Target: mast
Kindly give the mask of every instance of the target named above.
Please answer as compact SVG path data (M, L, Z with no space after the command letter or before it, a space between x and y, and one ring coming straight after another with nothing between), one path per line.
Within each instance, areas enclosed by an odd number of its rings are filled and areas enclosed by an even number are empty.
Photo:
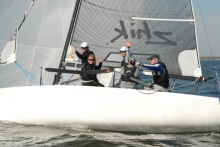
M66 56L66 53L68 49L71 39L74 33L75 28L77 21L77 20L79 13L80 8L82 1L83 0L76 0L76 2L72 17L72 19L69 29L66 40L64 47L64 48L60 62L58 69L63 69L65 68L64 64ZM59 82L61 78L61 72L57 72L57 73L54 78L53 85Z

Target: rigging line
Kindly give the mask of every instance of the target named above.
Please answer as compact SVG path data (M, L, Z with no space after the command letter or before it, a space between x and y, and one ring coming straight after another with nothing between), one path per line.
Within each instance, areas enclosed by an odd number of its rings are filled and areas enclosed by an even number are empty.
M31 79L32 83L34 81L38 81L36 82L40 83L38 78L31 73L30 73L25 69L17 62L14 63L22 70L22 71L27 77ZM34 72L33 71L33 73L34 73Z
M10 7L6 13L4 14L0 20L0 22L1 22L3 18L4 18L14 5L17 1L18 0L15 0L15 1Z
M1 88L2 88L8 85L21 79L22 78L27 77L24 75L20 77L15 80L12 81L0 87ZM34 71L33 70L33 72L34 72Z
M72 74L68 79L68 80L72 80L70 79L73 78L74 74Z
M42 83L44 83L43 80L44 77L47 72L45 69L43 76L42 77Z
M46 3L44 11L42 18L41 24L38 35L37 39L36 44L35 46L37 46L40 34L40 32L42 28L43 21L45 16L46 8L47 8L48 0L46 2ZM31 67L33 66L34 58L36 50L36 47L34 50L32 61L31 63ZM29 81L28 79L27 84L28 86ZM30 73L31 71L31 70L30 68Z
M42 77L44 77L47 72L46 69Z
M202 18L203 24L205 31L208 43L210 51L212 58L213 66L214 64L214 60L212 51L209 39L207 31L204 20L203 14L201 9L200 0L198 0L199 7Z
M69 77L64 77L63 75L62 79L66 81L69 81L73 78L74 74L73 74Z
M31 48L31 49L23 53L16 56L17 57L21 56L33 50L35 48Z
M50 47L52 48L46 47L41 47L33 46L29 45L19 44L17 45L21 46L34 48L35 47L41 49L63 49L61 48L54 48ZM1 40L0 39L0 41L1 41Z
M62 28L63 38L62 36L63 40L63 42L62 40L63 44L65 43L64 32L64 25L62 11L63 11L62 6L63 8L62 1L60 0L61 14L62 24Z
M42 49L46 49L44 50L49 49L51 50L52 49L58 49L62 50L64 48L54 48L42 47L37 47L35 48Z
M58 63L60 62L56 60L45 53L43 51L39 50L37 50L41 52L51 59Z
M215 67L215 72L217 80L217 81L219 87L219 91L220 89L220 83L218 73L219 69L218 71Z
M1 75L0 78L6 76L20 72L20 70L16 71L11 73L9 73L5 75ZM30 68L32 67L28 67L26 69Z
M194 84L197 82L200 77L198 77L195 81L191 83L178 86L173 88L174 89L180 88L183 87Z
M40 70L40 68L33 66L32 67L39 70Z
M161 91L154 90L154 89L148 89L150 90L143 89L145 90L149 92L150 92L152 93L145 93L143 92L139 89L138 88L136 85L136 90L141 93L146 95L150 95ZM135 86L135 84L131 82L129 83L133 86ZM150 91L152 90L152 92Z
M7 43L9 41L0 40L2 42Z
M42 83L44 86L43 82L44 84L43 79L43 78L47 71L45 69L45 68L42 67L42 69L44 69L45 71L42 77ZM34 66L32 67L36 69L38 70L42 70L41 69Z
M37 46L26 45L22 44L18 44L18 46L21 46L34 48Z

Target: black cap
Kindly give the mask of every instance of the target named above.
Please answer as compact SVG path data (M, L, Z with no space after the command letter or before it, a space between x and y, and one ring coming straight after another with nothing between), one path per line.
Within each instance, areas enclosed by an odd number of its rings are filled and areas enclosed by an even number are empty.
M146 59L150 60L154 58L158 58L159 60L159 55L157 54L151 54L149 58Z

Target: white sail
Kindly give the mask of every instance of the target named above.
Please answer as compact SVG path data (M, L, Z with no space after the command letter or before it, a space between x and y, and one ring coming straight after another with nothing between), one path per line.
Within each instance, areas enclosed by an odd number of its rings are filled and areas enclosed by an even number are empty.
M0 64L6 65L7 64L14 63L16 60L17 44L18 33L18 29L15 30L17 31L13 34L13 38L8 42L3 50L0 55Z
M19 35L17 49L17 62L25 69L33 75L40 78L40 67L58 67L69 27L73 11L75 4L75 0L36 0L34 5L28 15L28 16L19 31ZM5 7L10 9L0 16L0 48L0 53L3 49L11 35L19 23L24 13L30 4L30 0L13 0L10 4ZM15 64L11 64L6 66L0 66L0 87L8 87L17 86L34 85L22 72ZM53 84L54 73L43 73L44 75L43 80L43 84ZM14 22L13 24L9 22Z
M122 0L118 1L114 0L107 0L109 1L101 0L97 1L93 0L83 0L81 5L73 38L72 45L80 46L80 42L90 40L90 48L94 51L96 55L106 58L111 51L113 57L115 53L119 53L119 48L124 45L126 40L129 40L133 42L132 51L133 55L139 60L138 54L145 55L145 59L140 62L147 62L147 56L150 54L159 54L161 59L167 66L169 73L173 75L181 76L198 77L202 76L201 68L199 58L197 42L195 30L195 22L191 0L140 0L136 1L132 0ZM115 66L112 62L106 65ZM110 54L109 58L111 58Z

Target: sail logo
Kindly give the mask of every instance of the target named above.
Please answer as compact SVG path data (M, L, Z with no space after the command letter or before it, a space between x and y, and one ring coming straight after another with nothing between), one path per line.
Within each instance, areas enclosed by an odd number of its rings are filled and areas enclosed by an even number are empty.
M161 39L161 41L150 41L152 38L152 36L147 22L145 21L141 22L143 23L144 29L138 29L136 32L135 29L133 29L130 30L130 34L132 38L136 38L136 35L138 39L142 39L142 35L146 35L146 36L148 40L144 43L147 44L151 44L166 45L177 46L177 43L169 39L168 40L168 36L172 35L172 32L165 32L155 31L154 30L153 35ZM121 19L119 22L121 27L120 29L116 28L114 30L119 34L109 42L113 43L117 40L122 37L124 37L124 39L128 39L128 37L129 37L127 32L123 21ZM133 26L134 24L135 23L130 24Z

